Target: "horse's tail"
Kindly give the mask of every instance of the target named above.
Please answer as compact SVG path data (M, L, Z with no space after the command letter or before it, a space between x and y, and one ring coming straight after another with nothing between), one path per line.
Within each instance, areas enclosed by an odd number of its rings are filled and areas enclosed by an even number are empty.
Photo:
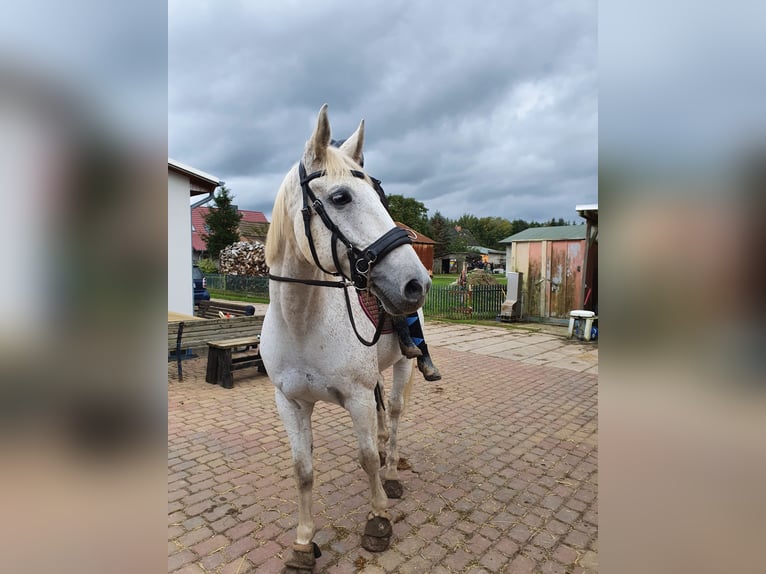
M403 396L402 415L406 413L411 391L413 387L417 369L414 364L414 360L409 360L413 365L409 378L404 388L403 392Z

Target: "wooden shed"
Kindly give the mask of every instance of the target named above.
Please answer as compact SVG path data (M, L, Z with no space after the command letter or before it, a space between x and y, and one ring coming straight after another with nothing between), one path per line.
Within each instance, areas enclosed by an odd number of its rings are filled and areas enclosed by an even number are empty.
M431 276L433 275L434 249L435 241L404 224L400 222L395 222L397 226L409 232L413 242L413 246L421 262L428 271Z
M530 228L502 240L506 246L507 271L522 273L522 317L526 319L557 322L567 322L570 310L583 309L583 292L587 225L537 227Z

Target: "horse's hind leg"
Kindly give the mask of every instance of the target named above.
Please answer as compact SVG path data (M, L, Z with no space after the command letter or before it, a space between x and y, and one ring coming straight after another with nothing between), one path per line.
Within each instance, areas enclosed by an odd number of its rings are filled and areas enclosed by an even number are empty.
M314 407L313 403L287 399L278 388L276 394L276 404L290 441L296 481L299 493L298 506L299 513L296 539L291 556L287 559L284 573L297 573L311 571L319 554L318 549L312 541L315 531L312 513L312 500L313 478L311 417Z
M412 360L402 359L393 365L393 384L389 398L387 411L390 420L389 439L386 460L384 488L389 498L401 498L404 489L399 479L398 468L399 459L398 448L398 429L399 421L404 409L406 390L414 373Z
M392 529L389 514L387 510L388 499L383 489L379 473L380 467L379 457L376 445L376 420L375 403L372 396L366 395L365 400L353 401L347 401L346 405L351 415L355 432L359 443L359 460L362 467L367 474L369 479L371 496L371 509L362 539L362 545L367 551L378 552L386 550L390 543Z

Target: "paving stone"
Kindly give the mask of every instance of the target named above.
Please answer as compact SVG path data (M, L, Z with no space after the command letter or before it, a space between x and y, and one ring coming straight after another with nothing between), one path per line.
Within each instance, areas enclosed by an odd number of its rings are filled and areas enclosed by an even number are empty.
M535 570L537 566L535 562L526 556L520 555L512 560L508 569L508 574L532 574Z
M206 574L202 567L197 564L191 563L193 564L188 564L179 570L175 570L173 574Z
M592 551L586 551L580 559L579 565L586 569L596 571L598 570L598 563L597 554Z
M590 536L582 532L576 530L572 530L564 539L565 543L572 546L583 549L587 547L590 540Z
M214 532L207 527L204 526L192 531L178 538L177 540L182 546L187 547L193 546L197 543L212 537Z
M173 572L181 567L186 565L192 562L196 559L196 555L189 550L186 549L179 552L168 557L168 572Z
M552 556L555 560L565 565L574 564L579 556L577 550L563 544L557 547L553 553Z
M584 371L597 367L597 351L583 359L582 352L566 354L575 347L551 335L529 335L497 328L428 323L425 330L430 349L445 378L435 384L416 379L407 412L400 422L399 449L412 468L400 471L405 491L403 499L389 501L395 528L391 549L375 555L360 548L360 541L369 508L369 486L357 460L357 446L348 413L336 405L317 403L314 414L314 517L317 528L315 539L323 551L314 572L422 573L473 572L541 572L548 574L596 572L598 568L597 377ZM247 369L235 372L233 390L205 384L205 353L184 363L184 382L177 381L174 362L168 366L168 564L170 574L280 572L294 539L297 520L296 494L289 442L274 405L273 388L266 376ZM566 361L565 369L550 366Z

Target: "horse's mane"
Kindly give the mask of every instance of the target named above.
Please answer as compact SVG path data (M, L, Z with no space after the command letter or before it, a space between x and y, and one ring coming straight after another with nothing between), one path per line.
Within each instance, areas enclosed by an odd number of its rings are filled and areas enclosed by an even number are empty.
M266 264L271 267L279 253L283 252L286 243L294 239L294 232L293 223L288 210L287 197L291 190L291 185L297 166L284 178L276 197L272 213L272 220L267 235L265 250ZM327 147L324 161L319 169L325 171L327 176L333 179L349 176L352 169L361 170L360 166L338 149L334 147Z

